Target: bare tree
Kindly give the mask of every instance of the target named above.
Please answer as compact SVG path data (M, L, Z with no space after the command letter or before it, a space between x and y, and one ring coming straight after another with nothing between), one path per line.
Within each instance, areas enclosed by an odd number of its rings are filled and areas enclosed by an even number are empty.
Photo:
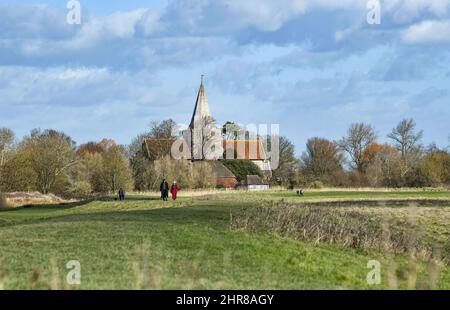
M0 128L0 166L3 166L6 160L6 155L9 150L13 144L15 139L15 137L14 133L11 129L5 128Z
M173 133L177 127L177 125L175 121L171 119L167 119L159 122L158 121L154 121L150 123L150 130L148 134L149 138L158 139L168 139L173 137Z
M423 131L416 132L416 122L412 119L403 119L396 127L392 129L392 133L388 134L388 138L392 139L396 148L400 151L403 159L405 159L409 153L418 148L418 144L421 139L423 135Z
M331 176L337 172L342 171L342 166L344 159L341 152L336 144L323 138L314 137L308 140L306 146L306 151L302 154L301 161L303 171L308 178L312 180L318 180L327 181Z
M160 121L154 121L150 123L150 128L148 131L141 134L132 142L128 149L128 158L131 159L136 156L140 157L144 156L147 159L154 160L162 158L170 154L172 144L176 137L176 133L178 129L176 122L171 119Z
M348 153L351 159L352 164L359 172L364 173L367 165L367 160L364 155L366 148L370 145L376 141L376 135L374 129L370 125L363 123L355 123L350 126L348 131L347 136L342 138L338 143L342 150Z

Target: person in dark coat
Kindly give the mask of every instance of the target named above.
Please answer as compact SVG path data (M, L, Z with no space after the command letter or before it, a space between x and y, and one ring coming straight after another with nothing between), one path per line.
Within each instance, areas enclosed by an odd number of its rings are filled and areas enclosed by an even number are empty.
M121 200L125 200L125 190L122 188L120 188L118 193L119 197L120 202Z
M164 178L161 184L160 183L161 198L165 201L167 201L168 197L169 187L169 185L165 179Z

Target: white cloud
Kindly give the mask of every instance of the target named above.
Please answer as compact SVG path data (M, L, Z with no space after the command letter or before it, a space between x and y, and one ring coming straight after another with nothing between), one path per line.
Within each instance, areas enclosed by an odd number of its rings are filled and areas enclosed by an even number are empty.
M445 20L441 21L437 20L432 20L428 21L425 21L415 24L404 30L401 36L403 41L403 42L411 44L424 43L450 43L450 20Z
M382 3L383 12L391 13L395 22L400 23L407 23L419 18L422 14L426 13L431 14L438 17L442 17L447 15L450 7L450 0L387 0Z

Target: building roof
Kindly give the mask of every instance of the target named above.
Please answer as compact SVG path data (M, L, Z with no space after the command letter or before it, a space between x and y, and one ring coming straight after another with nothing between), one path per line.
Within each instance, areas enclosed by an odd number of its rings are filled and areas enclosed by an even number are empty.
M226 155L224 156L228 157L228 154L234 154L234 159L257 160L266 160L267 158L264 146L261 139L257 139L255 140L223 140L223 148Z
M144 146L147 153L148 158L152 160L160 159L166 156L170 156L171 152L171 147L175 140L175 138L158 139L154 139L148 138L149 139L144 139Z
M206 163L210 166L212 170L216 177L217 178L236 178L234 174L225 166L219 161L196 161L198 162L193 162L193 165L200 165Z
M203 75L200 87L198 93L196 102L191 120L189 127L192 129L194 128L195 124L201 124L205 118L210 118L211 116L207 98L205 93L205 89L203 83Z

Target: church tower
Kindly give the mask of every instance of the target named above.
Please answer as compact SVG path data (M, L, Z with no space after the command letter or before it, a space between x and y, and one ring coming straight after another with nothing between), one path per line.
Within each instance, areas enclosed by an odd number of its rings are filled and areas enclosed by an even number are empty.
M207 141L209 141L211 133L215 128L214 120L211 115L203 81L203 76L202 74L201 81L194 109L188 130L184 132L185 141L187 141L190 147L191 159L194 160L201 160L205 159L204 148ZM185 136L188 134L188 137Z
M191 120L189 127L192 131L195 127L203 124L205 119L207 119L211 118L211 116L207 98L205 92L205 88L203 82L203 76L202 74L200 87L199 89L196 102Z

